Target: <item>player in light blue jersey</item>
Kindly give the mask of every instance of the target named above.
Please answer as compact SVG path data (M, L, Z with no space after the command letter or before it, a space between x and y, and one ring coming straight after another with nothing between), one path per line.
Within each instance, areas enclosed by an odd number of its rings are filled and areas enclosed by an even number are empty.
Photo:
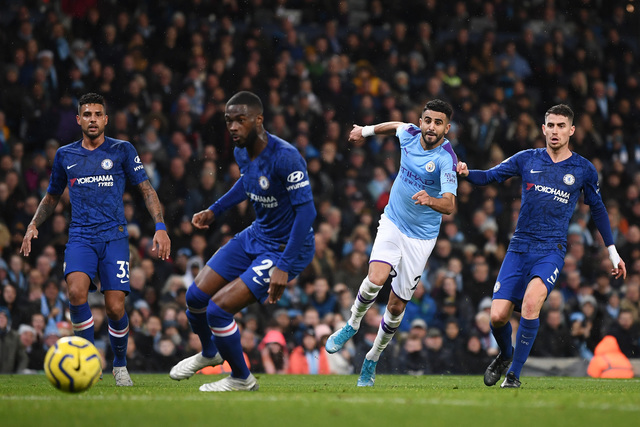
M538 332L540 310L563 268L569 223L580 195L584 195L584 203L590 206L593 219L608 249L612 267L612 275L617 278L626 276L625 262L619 257L614 244L608 215L600 194L597 172L592 163L569 149L569 140L575 130L573 123L574 113L566 104L552 106L546 113L542 130L546 139L546 148L524 150L505 160L500 164L486 171L469 170L465 162L458 163L458 172L473 184L482 185L497 181L502 182L511 177L519 175L522 179L522 200L516 228L495 284L491 309L491 327L501 351L485 372L484 381L487 386L495 385L502 375L507 372L502 388L520 388L520 374ZM514 310L521 312L521 319L516 338L515 350L512 346L512 329L509 321Z
M117 386L129 386L133 385L126 367L126 359L129 325L128 317L124 307L125 299L130 290L129 281L129 261L130 257L123 198L126 183L137 186L143 196L147 208L156 225L153 246L160 258L165 259L170 255L170 242L163 220L161 205L134 147L128 142L106 137L104 131L108 121L103 96L93 93L88 93L79 98L77 122L82 129L83 139L57 149L48 189L26 231L20 251L27 257L31 251L31 240L38 237L38 228L53 212L65 189L68 188L71 205L71 220L69 228L69 238L65 252L64 274L67 281L71 320L75 334L94 342L94 321L87 300L89 290L97 290L92 279L100 277L100 291L104 294L110 341L114 353L113 372Z
M207 209L193 215L192 224L199 229L206 229L224 211L247 199L254 205L256 220L215 253L196 277L186 294L187 314L192 330L199 336L203 348L202 352L181 361L170 370L170 377L176 380L187 379L204 367L217 365L226 360L232 369L231 375L219 381L202 385L199 390L216 392L258 389L258 384L245 363L238 328L233 315L254 302L276 303L283 294L286 284L303 270L313 258L315 247L312 225L316 214L305 161L296 148L280 138L265 131L262 101L254 93L243 91L234 95L226 104L225 117L227 127L235 146L234 154L242 176L228 192Z
M366 354L357 386L374 386L376 365L382 352L394 335L402 320L407 302L411 299L438 236L443 214L451 214L454 210L457 191L457 158L449 142L445 137L451 126L452 106L441 100L432 100L425 105L420 118L419 126L400 122L388 122L362 127L354 125L349 137L350 142L361 144L366 137L376 134L395 135L400 140L401 158L399 172L391 189L389 201L381 218L370 258L368 274L361 285L351 310L352 315L345 326L330 336L325 345L326 350L330 353L338 352L358 330L363 317L376 298L381 288L393 270L392 291L372 349Z

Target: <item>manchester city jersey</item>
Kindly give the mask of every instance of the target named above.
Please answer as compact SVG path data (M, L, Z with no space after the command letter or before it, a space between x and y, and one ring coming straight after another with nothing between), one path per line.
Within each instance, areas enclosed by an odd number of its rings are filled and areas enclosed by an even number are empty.
M69 231L69 239L93 242L105 242L128 236L122 198L126 183L136 185L148 179L142 163L133 146L128 142L105 137L105 141L95 150L83 149L81 140L59 148L56 153L49 185L47 192L53 195L61 195L68 185L71 204L71 221Z
M241 172L244 189L247 196L252 203L256 214L256 219L250 227L252 235L257 239L264 242L286 244L290 235L295 217L294 206L300 205L313 200L305 161L295 147L278 137L267 133L268 141L266 148L252 161L245 148L235 148L234 155ZM310 227L309 234L313 238L313 231Z
M450 193L457 196L457 176L456 171L457 157L447 139L439 147L429 150L425 150L420 143L421 135L420 128L412 124L405 124L397 128L396 135L400 140L401 156L400 169L391 189L389 201L383 213L408 237L429 240L438 236L442 218L442 214L427 206L417 205L411 196L424 189L431 197L441 198L444 193Z
M583 157L575 153L568 159L554 164L545 148L523 150L487 171L489 180L501 182L513 176L522 176L522 196L521 207L516 229L508 249L515 252L538 251L546 251L553 248L566 250L566 240L569 223L580 195L584 192L584 202L593 208L598 205L604 205L600 194L597 172L593 164Z

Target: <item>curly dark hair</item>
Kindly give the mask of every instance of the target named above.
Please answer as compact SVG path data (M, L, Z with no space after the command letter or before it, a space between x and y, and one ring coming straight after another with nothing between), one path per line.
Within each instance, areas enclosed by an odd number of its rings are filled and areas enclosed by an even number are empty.
M453 114L453 110L452 106L448 103L442 100L438 99L434 99L426 103L425 108L424 106L423 112L429 110L444 113L448 120L450 121Z

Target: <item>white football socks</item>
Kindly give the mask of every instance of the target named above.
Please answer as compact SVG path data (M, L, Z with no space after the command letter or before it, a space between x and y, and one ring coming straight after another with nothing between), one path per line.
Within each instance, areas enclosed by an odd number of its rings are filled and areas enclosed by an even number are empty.
M381 354L393 337L399 326L404 315L404 310L400 315L396 316L392 314L386 309L381 324L380 324L376 338L370 351L366 354L366 358L375 362L378 361Z
M363 281L351 309L352 314L348 322L348 324L355 329L359 329L361 320L367 311L375 301L376 298L381 288L370 281L367 276Z

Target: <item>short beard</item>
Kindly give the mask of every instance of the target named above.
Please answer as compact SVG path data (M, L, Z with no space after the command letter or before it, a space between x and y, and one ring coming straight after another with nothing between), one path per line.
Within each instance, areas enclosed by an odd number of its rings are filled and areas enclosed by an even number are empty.
M422 133L422 138L425 142L426 147L428 148L436 146L444 138L444 134L442 135L437 135L436 133L436 140L432 143L431 144L427 138L427 136L425 132L423 135Z
M258 136L256 129L254 128L246 137L243 144L238 144L237 147L240 148L249 148L254 146Z
M83 135L87 137L88 139L93 140L94 140L100 137L104 132L104 130L95 135L91 135L86 131L83 130Z

